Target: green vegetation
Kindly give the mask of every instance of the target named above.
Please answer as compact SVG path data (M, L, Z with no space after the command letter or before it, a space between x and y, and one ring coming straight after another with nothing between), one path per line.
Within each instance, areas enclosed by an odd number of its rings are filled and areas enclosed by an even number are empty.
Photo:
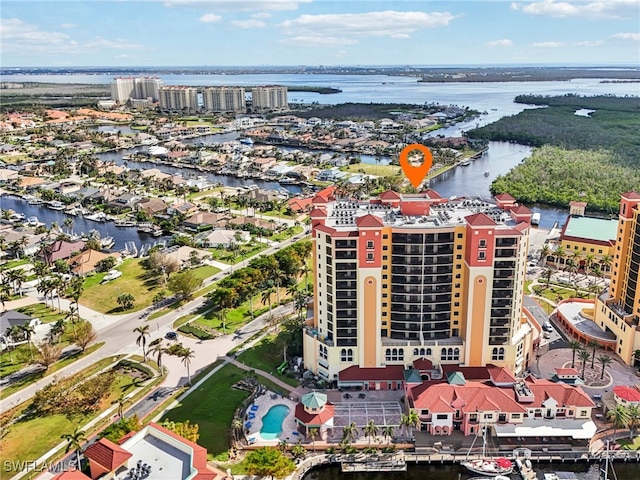
M563 96L553 97L526 95L516 97L515 102L548 106L548 108L528 109L514 116L502 118L498 121L468 132L468 136L476 139L512 141L534 146L549 144L570 149L602 149L612 151L612 163L638 168L640 164L640 144L637 133L640 128L640 98L635 97L596 96L584 97L573 94ZM580 109L595 110L590 116L579 116L574 113Z
M345 103L334 105L323 105L310 110L296 111L295 115L304 118L318 117L324 119L363 121L379 120L385 118L393 117L396 112L401 112L410 113L418 118L440 111L440 106L433 106L406 104L364 103ZM464 115L476 115L479 113L468 109Z
M243 352L238 356L238 360L246 365L275 375L284 382L294 387L298 387L299 383L295 378L284 375L279 376L276 371L277 367L282 364L284 351L289 336L285 334L280 335L270 335L264 338L255 346ZM275 389L280 389L276 385Z
M532 156L506 174L495 179L491 186L492 195L507 192L520 201L526 203L543 203L565 207L573 200L588 202L589 209L604 211L612 214L618 211L620 193L631 190L637 190L640 183L640 167L622 166L618 157L604 151L568 150L559 147L545 146L534 151Z
M61 319L65 319L66 313L53 310L50 307L43 303L34 304L17 308L16 311L30 316L34 318L38 318L42 323L48 323L55 322Z
M269 246L264 243L260 243L252 241L247 244L241 244L237 245L237 250L233 251L223 248L213 248L207 249L213 259L224 263L231 264L237 263L255 255Z
M187 397L175 408L167 412L161 421L168 420L178 422L189 421L200 426L200 437L198 443L206 448L210 454L214 455L228 450L229 446L228 432L237 406L248 396L248 392L231 388L234 384L245 377L246 372L232 365L226 365L213 375L199 388ZM225 402L217 402L214 409L211 405L211 399L224 398Z

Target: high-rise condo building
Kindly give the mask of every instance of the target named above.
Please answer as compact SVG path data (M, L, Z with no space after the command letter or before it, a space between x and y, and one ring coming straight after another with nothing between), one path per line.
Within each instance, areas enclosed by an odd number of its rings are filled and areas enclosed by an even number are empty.
M161 79L153 77L117 77L111 83L111 99L119 103L125 103L131 99L143 100L144 99L151 99L153 103L159 101L159 89L164 85Z
M621 194L617 233L611 268L611 279L609 289L597 298L595 306L595 323L604 331L612 332L615 336L617 341L616 352L626 363L631 364L638 360L635 355L636 350L640 350L640 285L638 284L640 275L640 194L632 191Z
M197 91L197 87L179 86L165 86L160 88L160 96L159 105L161 111L181 113L192 113L198 111Z
M492 203L475 199L445 199L432 190L420 194L404 195L389 191L370 201L334 200L326 195L314 197L311 215L314 246L315 300L312 317L307 322L304 338L304 367L330 381L338 380L341 371L359 369L365 378L384 367L396 369L423 357L435 364L460 364L468 366L499 365L523 374L531 360L533 330L523 310L523 294L531 215L532 211L511 201ZM385 383L368 388L393 388L391 382Z
M260 87L254 87L251 89L252 99L252 107L254 112L260 112L284 110L288 109L287 87L283 86L262 86Z
M219 86L221 87L205 87L203 90L203 102L204 110L208 112L223 112L244 113L246 110L245 89L242 87Z

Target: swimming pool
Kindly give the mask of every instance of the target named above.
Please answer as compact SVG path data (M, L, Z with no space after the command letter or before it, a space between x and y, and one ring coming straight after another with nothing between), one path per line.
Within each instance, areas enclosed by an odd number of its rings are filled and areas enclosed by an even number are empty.
M262 418L263 425L260 431L261 437L266 440L270 440L277 439L282 432L282 425L285 418L286 418L290 411L289 407L285 405L279 404L271 407L267 413Z

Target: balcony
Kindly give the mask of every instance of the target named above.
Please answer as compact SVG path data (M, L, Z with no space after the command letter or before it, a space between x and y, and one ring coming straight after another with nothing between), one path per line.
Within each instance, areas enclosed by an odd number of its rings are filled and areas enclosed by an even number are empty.
M496 289L513 289L514 285L514 281L506 281L494 280L493 284L493 288Z
M342 271L344 272L336 272L335 278L338 280L356 280L357 278L357 272L355 271L350 271L346 272Z
M339 299L357 299L357 294L355 291L351 290L346 290L348 291L337 291L336 294L336 298Z
M513 248L499 248L497 249L496 249L494 257L497 258L509 258L516 257L517 255L517 250Z
M353 251L336 251L335 254L335 259L338 260L353 260L357 259L357 253L354 249Z
M340 289L356 289L357 287L357 282L353 281L337 281L336 284L336 292Z

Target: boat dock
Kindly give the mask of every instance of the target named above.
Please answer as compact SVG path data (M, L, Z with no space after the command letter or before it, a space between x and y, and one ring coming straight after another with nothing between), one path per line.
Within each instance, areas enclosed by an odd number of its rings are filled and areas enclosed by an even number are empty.
M395 453L391 454L367 455L348 455L345 460L341 461L341 472L394 472L407 470L407 465L403 453Z

